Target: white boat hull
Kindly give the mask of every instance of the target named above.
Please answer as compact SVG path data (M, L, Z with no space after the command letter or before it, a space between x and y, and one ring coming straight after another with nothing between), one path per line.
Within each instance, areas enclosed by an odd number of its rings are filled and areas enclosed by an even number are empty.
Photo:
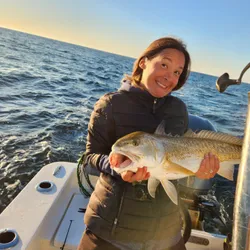
M14 250L51 250L64 249L77 249L77 247L85 227L83 220L84 213L78 212L79 208L86 208L88 203L88 198L86 198L80 193L77 180L76 172L77 164L66 162L56 162L44 166L39 172L0 215L0 230L7 229L15 230L19 239L16 245L10 248ZM225 236L212 234L205 232L196 230L192 230L192 234L189 241L186 245L187 250L222 250ZM45 181L54 184L49 191L41 192L37 191L37 185ZM4 245L1 241L0 235L0 249L4 249ZM54 171L58 170L58 166L61 169L53 176ZM98 177L92 177L94 181Z

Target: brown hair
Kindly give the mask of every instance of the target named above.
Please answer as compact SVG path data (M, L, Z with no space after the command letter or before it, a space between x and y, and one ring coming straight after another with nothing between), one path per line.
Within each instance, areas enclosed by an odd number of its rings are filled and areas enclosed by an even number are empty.
M159 53L165 49L170 48L175 49L183 53L185 57L185 63L184 68L177 84L173 91L180 89L185 83L190 73L191 63L190 55L186 49L186 45L179 39L174 38L170 37L165 37L158 39L151 43L148 47L142 54L134 63L133 70L131 76L126 75L128 76L124 77L130 80L133 86L142 88L142 86L140 82L142 77L143 69L139 68L139 64L142 58L147 57L145 58L151 59L158 55Z

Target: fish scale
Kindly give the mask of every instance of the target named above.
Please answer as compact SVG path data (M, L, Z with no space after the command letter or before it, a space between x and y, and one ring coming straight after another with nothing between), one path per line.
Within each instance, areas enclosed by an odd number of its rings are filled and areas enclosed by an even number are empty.
M180 159L184 159L189 156L194 154L202 159L204 155L210 152L217 156L220 162L227 161L240 158L241 156L241 146L229 144L217 141L192 138L173 138L167 137L169 138L164 138L163 143L165 145L168 156L167 158L171 160L171 158Z

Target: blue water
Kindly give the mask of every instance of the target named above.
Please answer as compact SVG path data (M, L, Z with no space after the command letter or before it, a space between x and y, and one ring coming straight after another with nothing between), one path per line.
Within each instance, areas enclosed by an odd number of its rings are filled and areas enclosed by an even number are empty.
M0 136L0 212L4 209L37 172L46 164L57 161L65 161L76 162L85 149L87 126L94 103L105 93L119 88L121 79L125 73L130 73L135 59L49 39L10 30L0 28ZM209 119L218 130L238 136L242 136L244 131L247 103L247 93L250 89L250 85L243 84L229 88L225 94L220 94L215 87L216 77L200 73L192 72L186 86L175 94L185 101L190 112ZM231 230L233 204L234 200L235 182L231 182L218 177L214 180L211 196L221 204L219 213L224 219L227 225L227 230ZM211 226L208 230L215 231L215 227Z

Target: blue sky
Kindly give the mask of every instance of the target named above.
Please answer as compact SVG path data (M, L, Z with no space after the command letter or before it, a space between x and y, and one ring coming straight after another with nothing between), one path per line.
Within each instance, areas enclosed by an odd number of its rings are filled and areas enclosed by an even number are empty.
M238 78L242 69L250 62L250 0L226 1L205 0L195 1L182 1L122 0L21 0L2 0L0 11L0 26L8 28L85 46L136 58L152 41L160 37L170 35L180 38L186 43L192 59L192 70L218 76L225 72L229 73L232 78ZM244 82L250 82L250 69L243 77Z

